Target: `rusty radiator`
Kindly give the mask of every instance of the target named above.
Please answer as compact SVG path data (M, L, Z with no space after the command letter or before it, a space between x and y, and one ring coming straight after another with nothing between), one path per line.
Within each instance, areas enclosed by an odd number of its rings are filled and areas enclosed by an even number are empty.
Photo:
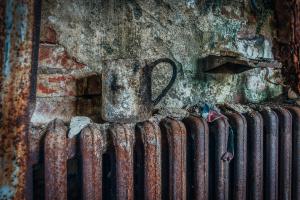
M261 107L248 112L242 113L234 111L225 111L226 118L221 118L211 123L195 116L190 116L180 120L169 117L164 118L158 122L148 121L132 125L113 124L106 128L100 128L96 125L90 125L84 128L78 138L67 139L67 128L61 120L53 120L44 131L38 130L32 132L29 137L30 149L30 167L26 194L28 199L147 199L255 199L300 199L300 107L287 106L278 107ZM234 158L230 161L223 158L228 150L229 137L229 130L233 130L234 140Z

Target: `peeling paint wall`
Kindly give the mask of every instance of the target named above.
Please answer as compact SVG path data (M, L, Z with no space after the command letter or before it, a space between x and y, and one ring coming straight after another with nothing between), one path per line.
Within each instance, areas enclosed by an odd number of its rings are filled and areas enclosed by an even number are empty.
M272 49L272 39L274 31L272 27L272 17L266 18L261 29L257 34L258 24L257 20L250 10L249 2L245 0L218 1L200 0L152 0L148 1L138 0L104 0L99 1L61 0L44 0L42 11L42 32L40 53L37 108L32 120L35 123L42 123L58 116L67 122L74 115L88 115L97 118L101 101L93 104L101 93L99 88L94 90L95 95L85 94L89 97L85 98L76 91L83 86L77 85L85 76L89 76L95 72L102 73L102 60L126 58L154 60L163 57L167 57L175 61L178 67L179 75L174 86L158 106L181 107L201 101L209 101L217 103L226 102L262 102L279 95L283 90L279 87L268 83L264 80L265 70L261 69L254 69L237 75L221 74L204 74L197 64L198 60L210 54L219 54L228 50L239 53L248 58L273 58ZM168 66L160 66L153 74L153 91L157 96L168 81L171 71ZM87 113L80 113L84 105L92 105L94 111ZM271 76L278 77L278 74L271 72ZM82 103L78 103L80 98ZM47 117L42 113L47 113Z

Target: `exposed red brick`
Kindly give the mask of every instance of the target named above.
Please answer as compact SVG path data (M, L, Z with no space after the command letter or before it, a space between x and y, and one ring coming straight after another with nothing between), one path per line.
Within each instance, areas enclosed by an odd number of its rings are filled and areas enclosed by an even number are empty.
M58 40L57 42L57 34L55 30L51 27L48 25L42 25L41 29L40 42L42 43L57 44Z
M49 88L45 86L41 83L39 83L37 89L38 87L38 91L40 91L42 93L47 94L51 94L56 92L56 90Z
M50 77L49 76L48 81L51 83L61 82L72 81L76 79L72 76L66 75L59 75L54 77Z
M41 84L48 89L47 91L43 88L38 87L37 90L37 96L40 97L45 97L64 96L76 96L76 78L71 75L67 74L63 75L64 74L40 74L38 78L38 84ZM49 88L50 90L54 92L48 92Z
M46 46L41 44L39 50L39 61L43 61L49 59L50 59L53 54L53 52L54 48L49 46Z
M76 59L68 55L68 54L64 49L64 48L58 45L41 44L40 46L39 53L39 65L42 66L52 68L71 69L81 69L85 67L86 65L77 61Z

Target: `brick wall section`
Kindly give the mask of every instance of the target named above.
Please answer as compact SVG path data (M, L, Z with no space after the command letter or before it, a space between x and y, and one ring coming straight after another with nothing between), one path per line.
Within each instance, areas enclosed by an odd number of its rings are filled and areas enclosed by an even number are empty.
M92 73L87 73L90 69L84 64L79 62L74 58L68 55L63 46L57 43L57 34L51 27L47 25L42 25L39 54L38 80L37 83L37 98L36 107L31 122L35 126L47 123L55 118L59 118L68 123L73 116L80 115L89 116L95 121L100 122L101 86L100 76Z

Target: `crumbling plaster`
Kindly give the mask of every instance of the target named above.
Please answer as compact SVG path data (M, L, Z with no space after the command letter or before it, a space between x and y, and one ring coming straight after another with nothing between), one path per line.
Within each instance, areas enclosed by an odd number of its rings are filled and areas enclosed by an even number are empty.
M88 67L81 71L82 75L88 72L95 71L100 73L102 69L101 60L125 58L154 60L163 57L168 57L176 62L179 72L179 76L174 86L166 97L159 105L163 106L180 107L195 103L200 100L220 103L226 101L261 102L281 94L281 87L267 83L264 79L265 70L255 69L237 75L223 74L204 74L197 64L198 59L212 53L218 54L227 50L237 52L248 58L272 58L272 38L273 32L271 16L266 20L259 34L257 32L257 21L251 12L247 1L240 0L224 1L212 1L180 0L122 0L103 0L99 1L93 0L88 1L76 0L44 0L42 11L42 26L50 26L57 34L57 43L79 62L84 64ZM153 89L155 94L159 93L170 73L170 68L162 66L154 72Z

